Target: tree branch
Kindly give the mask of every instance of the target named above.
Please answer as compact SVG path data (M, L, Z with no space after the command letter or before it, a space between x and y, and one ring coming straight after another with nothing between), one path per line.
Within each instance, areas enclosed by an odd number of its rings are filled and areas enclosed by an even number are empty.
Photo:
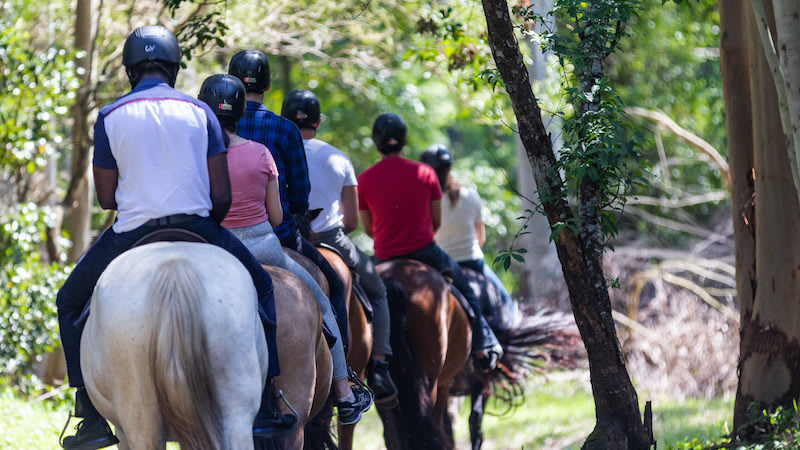
M723 156L709 143L695 134L681 127L668 116L662 112L647 109L639 107L628 107L624 109L629 115L646 119L655 122L659 129L666 130L671 132L694 148L707 156L719 171L729 190L731 187L731 181L729 165Z

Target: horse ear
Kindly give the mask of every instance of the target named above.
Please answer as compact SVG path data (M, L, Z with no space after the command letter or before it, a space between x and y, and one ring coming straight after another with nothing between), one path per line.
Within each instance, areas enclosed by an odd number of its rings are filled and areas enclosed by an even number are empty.
M307 215L311 221L315 220L323 210L323 208L316 208L318 209L309 210L307 211Z

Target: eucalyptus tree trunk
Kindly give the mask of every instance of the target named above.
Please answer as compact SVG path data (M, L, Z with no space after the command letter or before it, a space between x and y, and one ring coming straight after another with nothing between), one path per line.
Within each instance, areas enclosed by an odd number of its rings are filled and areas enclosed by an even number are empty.
M582 447L589 449L650 449L652 437L640 418L638 397L629 377L617 339L600 252L601 242L591 224L598 212L598 204L580 207L580 215L591 222L576 235L566 227L562 227L556 238L556 246L569 293L574 316L587 350L593 395L595 402L597 425ZM489 42L495 62L505 84L517 121L521 138L537 185L539 197L551 228L572 219L573 214L560 189L562 184L551 142L541 119L541 111L531 88L530 80L515 36L506 1L483 0ZM591 202L597 197L596 186L589 186L580 192L582 202Z
M94 12L93 0L76 0L75 12L74 33L76 54L75 65L79 71L80 85L71 112L73 121L70 181L63 204L66 210L64 217L64 227L69 231L72 244L68 254L68 262L76 262L89 243L91 208L93 195L89 173L89 164L91 145L88 120L89 95L93 49L93 32L94 26L92 16Z
M733 187L733 213L736 248L737 289L741 318L741 339L739 361L740 378L734 408L734 428L739 431L748 421L747 408L753 401L771 410L778 406L790 407L800 393L800 304L797 300L800 295L800 207L794 185L789 146L782 125L776 84L765 54L755 17L748 0L725 0L719 2L722 34L721 45L721 66L726 107L729 149ZM775 15L768 2L764 11L772 36L776 36ZM784 39L777 30L778 43Z

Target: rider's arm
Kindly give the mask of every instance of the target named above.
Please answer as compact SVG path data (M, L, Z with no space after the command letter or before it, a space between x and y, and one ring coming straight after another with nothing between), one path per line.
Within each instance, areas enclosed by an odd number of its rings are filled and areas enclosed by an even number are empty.
M208 170L210 185L210 195L212 206L210 216L219 223L224 219L231 205L232 199L231 188L227 163L227 153L218 153L208 158Z
M441 199L438 199L431 202L430 206L432 223L434 232L438 230L441 224Z
M358 197L357 186L353 185L354 186L344 186L342 190L340 208L343 215L343 225L345 233L350 233L358 227Z
M287 160L282 170L286 171L287 188L287 197L289 204L289 209L291 214L305 214L309 206L308 201L310 190L310 186L308 168L302 138L299 131L295 126L287 135L285 153Z
M103 209L112 210L117 209L117 204L115 198L115 193L118 182L118 169L106 169L93 165L93 171L94 179L98 202Z
M485 230L485 223L481 220L477 220L474 225L476 236L478 242L481 247L484 245L486 239Z
M365 232L369 237L374 238L374 234L372 224L372 216L370 210L359 209L359 215Z
M277 178L272 180L267 184L266 193L266 199L265 204L268 216L268 220L273 228L277 227L283 221L283 215L282 206L280 200L280 194L278 180Z
M115 194L118 183L118 179L119 175L116 161L111 151L109 140L104 127L104 116L101 111L94 127L95 135L93 161L93 171L95 186L98 202L103 209L113 210L117 209Z

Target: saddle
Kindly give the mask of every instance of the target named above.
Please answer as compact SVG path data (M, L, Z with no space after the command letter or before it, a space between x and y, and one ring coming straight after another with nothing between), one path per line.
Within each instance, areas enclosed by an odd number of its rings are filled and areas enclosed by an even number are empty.
M158 242L190 242L207 243L207 241L200 235L191 231L179 228L162 228L149 233L142 237L133 244L132 248L151 243ZM82 330L89 316L91 301L91 296L89 300L86 304L81 313L74 323L78 329Z
M474 321L476 317L475 312L468 302L464 296L452 283L452 281L449 277L445 276L445 279L451 292L457 300L466 313L470 322Z
M353 282L352 284L352 288L364 311L368 323L372 323L373 319L373 308L362 286L360 285L358 273L351 267L350 270ZM316 246L320 248L324 248L336 254L340 257L343 257L340 251L331 245L324 243L317 243ZM341 259L345 262L344 258Z

